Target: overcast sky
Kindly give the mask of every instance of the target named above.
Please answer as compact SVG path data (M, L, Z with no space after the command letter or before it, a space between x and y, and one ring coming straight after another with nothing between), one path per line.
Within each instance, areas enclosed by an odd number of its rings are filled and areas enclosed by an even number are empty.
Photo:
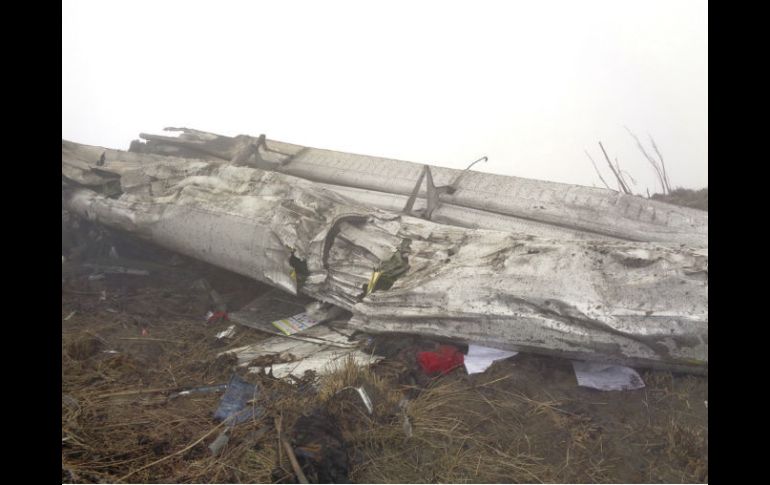
M485 154L490 160L473 168L482 171L587 185L602 185L584 151L588 149L609 181L610 175L597 144L599 140L635 179L637 192L660 191L654 173L623 126L635 131L645 143L652 134L664 158L673 185L697 188L708 186L708 21L707 1L393 1L106 1L62 0L62 137L77 142L124 149L142 132L160 132L165 126L185 126L227 135L250 134L298 144L460 168Z

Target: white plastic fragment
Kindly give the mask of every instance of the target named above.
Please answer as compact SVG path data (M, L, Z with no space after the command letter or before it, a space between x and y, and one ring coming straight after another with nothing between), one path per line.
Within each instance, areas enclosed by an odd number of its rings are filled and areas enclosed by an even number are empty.
M356 388L370 415L371 414L373 413L373 407L370 399L368 395L363 387L360 387Z
M226 429L220 433L217 437L209 446L211 453L215 456L219 454L224 447L228 444L229 440L228 430Z
M231 338L234 336L235 332L235 325L233 324L226 329L216 334L216 338L218 339L227 338Z
M633 390L645 387L645 384L639 374L633 369L628 367L591 362L577 361L572 361L573 367L577 380L579 386L591 388L605 391L622 390Z
M472 374L484 372L488 368L496 361L508 358L517 355L518 352L502 350L470 344L467 354L464 359L464 363L468 374Z

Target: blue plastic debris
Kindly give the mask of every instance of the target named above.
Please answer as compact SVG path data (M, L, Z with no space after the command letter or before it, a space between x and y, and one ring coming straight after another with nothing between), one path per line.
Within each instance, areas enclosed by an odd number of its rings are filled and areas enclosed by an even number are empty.
M254 384L247 382L234 374L227 385L227 389L221 399L219 406L214 414L214 418L218 420L228 420L230 426L235 425L262 414L262 409L248 403L251 400L256 396L257 388Z

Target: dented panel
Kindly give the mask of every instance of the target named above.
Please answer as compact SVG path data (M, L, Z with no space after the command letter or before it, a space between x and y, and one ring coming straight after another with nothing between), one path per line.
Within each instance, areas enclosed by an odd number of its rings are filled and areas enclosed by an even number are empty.
M351 326L369 331L398 331L450 337L486 346L569 357L706 373L708 353L708 249L673 243L634 242L605 238L538 236L524 232L475 229L440 223L366 205L361 198L347 197L319 183L264 168L219 161L123 152L62 142L63 198L68 208L91 220L132 232L171 249L295 293L300 292L353 312ZM122 193L105 195L95 177L120 181ZM97 167L97 154L105 160Z

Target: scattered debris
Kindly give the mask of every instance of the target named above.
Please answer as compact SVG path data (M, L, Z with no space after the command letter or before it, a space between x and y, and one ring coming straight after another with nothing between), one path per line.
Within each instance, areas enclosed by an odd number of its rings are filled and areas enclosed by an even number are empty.
M223 320L225 321L229 320L228 313L224 311L220 311L214 312L210 311L205 316L206 320L206 324L213 324Z
M469 171L461 171L342 153L334 166L327 151L279 144L282 155L246 144L251 137L225 137L197 132L188 139L157 139L148 151L120 152L62 141L63 207L98 227L113 227L144 236L149 241L294 294L301 293L352 313L348 325L366 332L417 332L427 336L450 336L466 343L587 360L597 357L638 367L648 367L707 374L708 356L708 213L608 191ZM271 158L270 162L230 163L244 152ZM212 289L213 312L225 312L224 299ZM111 162L97 169L93 163L103 152ZM429 195L416 182L422 173L427 180ZM415 204L406 216L404 202L413 194ZM499 220L481 230L479 221Z
M225 392L220 401L219 406L214 414L214 418L218 420L226 421L229 426L241 423L261 414L262 410L255 405L247 404L256 397L257 390L256 386L244 380L236 374L233 374Z
M361 397L361 398L369 413L370 414L374 413L373 412L373 406L370 398L363 386L362 386L355 388Z
M355 330L340 325L330 326L325 323L310 328L302 333L290 336L278 335L253 344L225 351L221 355L232 353L236 355L240 366L249 366L249 372L256 373L266 372L278 379L289 376L302 377L306 371L312 371L320 375L330 372L341 359L351 358L360 365L366 366L379 361L382 357L367 354L359 350L363 342L351 341Z
M444 375L457 368L463 365L464 359L464 355L456 347L449 345L441 345L435 352L427 351L417 353L417 359L422 369L426 374L431 375L439 374Z
M371 400L369 396L363 386L355 387L350 386L340 389L338 393L348 389L357 391L369 414L371 415L373 412L373 408Z
M553 483L707 480L707 379L654 371L642 374L652 398L646 409L623 407L629 396L611 393L588 401L562 360L529 354L535 352L560 356L611 355L616 361L664 367L679 361L706 371L706 341L690 346L688 338L707 335L707 310L700 293L707 294L707 250L625 241L550 224L565 215L553 207L550 193L529 193L524 180L519 197L547 203L532 212L552 221L533 221L534 235L467 229L468 214L479 215L480 226L495 217L485 210L457 205L479 203L480 180L472 171L448 178L445 170L424 169L428 195L408 177L397 183L414 190L408 217L400 211L407 196L336 186L330 192L354 194L353 201L328 195L328 187L287 175L320 154L264 143L256 150L282 159L285 171L197 159L187 159L189 146L166 152L175 159L144 153L113 153L98 172L75 156L63 169L68 200L80 213L87 244L63 242L63 255L74 255L63 271L63 307L83 313L62 327L62 480L93 483L166 481L175 483L358 482L538 482ZM173 257L162 251L147 278L105 278L104 274L132 274L126 271L97 271L90 280L80 268L86 256L98 263L135 253L130 245L117 244L102 223L145 236L189 257L190 278L170 278ZM235 325L201 328L200 315L260 330L238 329L239 348L223 352L223 339L235 335ZM626 212L623 231L631 230L636 207L621 196L608 211ZM564 204L589 206L592 193L565 188ZM575 362L577 383L598 382L590 364ZM643 458L628 457L622 446L629 432L635 432ZM660 307L629 316L628 308L641 308L632 286ZM635 370L619 367L632 384L609 383L622 389L645 384ZM682 214L666 212L674 221L650 238L665 239ZM247 277L297 294L246 286ZM370 200L401 201L398 210L382 209ZM282 329L272 323L301 316L298 327ZM388 348L380 338L410 332ZM144 268L138 260L121 260L119 268ZM524 351L514 362L496 362L516 354L497 347ZM204 261L242 273L224 275ZM702 237L699 220L685 237ZM158 213L158 197L175 196ZM556 237L572 231L580 236L573 240ZM464 366L473 379L452 370ZM215 409L216 427L205 418ZM689 405L701 399L705 408ZM248 187L248 195L233 188Z
M306 314L311 318L319 323L323 323L331 321L339 317L341 317L347 312L339 307L326 302L314 301L306 305Z
M285 335L271 323L294 313L307 312L307 305L314 301L310 298L303 295L291 296L278 289L271 289L249 302L241 309L230 314L231 320L241 325L267 333Z
M174 393L169 396L169 399L174 399L178 397L189 396L187 395L202 393L211 393L215 392L224 391L228 389L228 384L220 384L222 385L208 386L204 386L187 389Z
M216 334L216 338L218 339L227 338L231 338L234 336L235 332L235 325L230 325L228 328Z
M117 483L122 481L184 483L261 483L297 481L284 442L289 443L308 482L400 483L517 482L569 483L675 481L707 482L707 448L699 437L707 437L707 407L688 409L685 404L707 400L707 379L659 372L641 374L648 386L650 419L645 408L628 405L628 395L606 392L601 399L585 399L586 390L577 387L570 363L524 353L467 379L464 370L433 379L423 375L415 354L452 341L419 335L357 334L353 328L336 323L320 324L292 336L279 335L266 316L272 335L237 327L238 347L254 345L272 337L285 343L286 354L258 357L236 372L259 389L252 404L264 410L260 416L231 427L226 420L215 427L207 417L216 409L238 362L236 356L217 358L225 349L213 336L231 323L208 329L199 325L206 308L205 294L189 291L189 280L156 273L146 279L112 278L104 282L111 304L95 305L99 292L82 278L63 283L63 317L76 307L79 313L62 326L62 391L77 399L79 406L62 403L62 481ZM269 375L272 364L297 366L292 348L309 344L332 354L359 351L362 360L328 373L285 374L280 380ZM264 287L243 288L243 278L204 265L207 276L235 308L254 299ZM70 346L90 333L106 338L91 337L98 351L120 345L120 354L72 352ZM635 442L650 443L638 459L625 459L622 436L636 431ZM137 335L143 325L157 338L178 342L170 345ZM284 439L277 441L273 417L281 415ZM364 388L373 406L371 415L355 388ZM654 444L666 441L670 430L674 456ZM277 310L280 302L270 299L262 309L263 316ZM243 375L247 367L263 367L268 375ZM386 357L373 366L366 366L373 351ZM587 459L612 461L614 467L592 466ZM160 307L188 316L158 315ZM305 301L297 310L281 311L284 316L305 311ZM668 427L671 419L692 435ZM282 296L288 302L300 302L304 297ZM461 352L472 354L467 346L455 345ZM76 470L80 479L71 480L69 470ZM106 312L107 306L119 308L119 313Z
M230 438L229 435L229 429L226 429L221 432L213 442L208 447L211 452L214 456L218 455L222 450L228 443Z
M464 359L464 364L469 375L483 372L492 365L495 361L509 358L518 354L518 352L502 350L470 344L468 350L468 352Z
M591 362L577 361L572 361L578 385L591 388L605 391L622 390L635 390L645 387L644 382L640 376L635 370L628 367Z
M306 313L301 313L290 317L272 322L273 325L279 330L286 335L291 335L307 329L319 323L319 322Z

